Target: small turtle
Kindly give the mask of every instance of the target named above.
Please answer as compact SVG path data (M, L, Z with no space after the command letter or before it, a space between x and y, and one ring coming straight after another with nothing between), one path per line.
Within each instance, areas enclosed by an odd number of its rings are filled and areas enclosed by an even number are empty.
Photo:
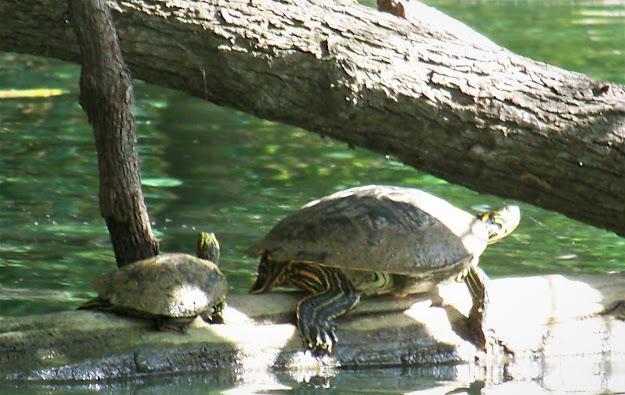
M403 295L430 291L447 282L464 279L471 293L473 304L469 318L469 327L479 346L484 347L486 340L483 325L487 304L484 273L477 266L479 257L487 245L497 241L514 230L520 221L520 209L514 205L475 216L457 208L445 201L420 190L399 187L371 185L349 189L311 202L281 221L261 240L246 250L247 255L260 256L257 279L250 292L262 293L277 285L291 285L312 293L300 301L297 307L297 324L308 347L318 354L330 353L336 340L334 319L348 312L356 306L361 296L388 294Z
M199 233L197 245L197 257L181 253L172 253L160 255L124 266L110 273L96 278L92 284L98 293L98 297L77 308L105 311L148 318L154 322L156 329L172 329L182 331L199 315L205 321L211 323L223 323L221 316L227 289L226 279L217 266L219 255L219 243L213 233Z

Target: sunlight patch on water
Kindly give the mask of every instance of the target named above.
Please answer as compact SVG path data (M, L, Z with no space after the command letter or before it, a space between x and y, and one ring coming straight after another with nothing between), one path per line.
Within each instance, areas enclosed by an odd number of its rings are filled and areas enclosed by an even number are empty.
M142 178L141 183L144 186L159 188L163 188L176 187L184 184L182 180L174 178Z

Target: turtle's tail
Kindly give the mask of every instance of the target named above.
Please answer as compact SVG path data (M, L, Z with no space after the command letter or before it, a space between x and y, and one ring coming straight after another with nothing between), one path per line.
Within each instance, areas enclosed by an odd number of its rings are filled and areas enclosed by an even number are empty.
M109 302L101 298L97 298L90 300L83 304L77 307L77 310L94 310L108 312L112 312L115 310L113 305Z

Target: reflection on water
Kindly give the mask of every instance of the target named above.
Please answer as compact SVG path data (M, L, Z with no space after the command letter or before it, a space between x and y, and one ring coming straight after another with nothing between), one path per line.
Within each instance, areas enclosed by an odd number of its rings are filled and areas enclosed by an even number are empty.
M222 244L222 268L228 277L232 292L245 292L252 283L256 263L241 252L281 218L310 200L344 188L373 183L418 187L442 197L467 210L480 211L506 203L495 197L480 195L361 149L351 150L347 146L292 127L253 118L245 114L138 82L136 87L139 142L145 198L155 233L161 240L161 250L193 252L197 230L215 231ZM0 89L60 89L66 94L52 97L3 99L0 108L0 283L0 318L71 309L94 294L90 282L95 275L112 270L115 264L106 227L99 214L97 166L92 132L77 102L78 66L22 55L2 54L0 58ZM465 1L436 0L428 2L486 34L497 43L524 55L604 79L625 83L625 5L621 2L557 1ZM624 239L522 203L522 223L516 231L500 243L489 247L482 259L483 268L494 277L546 273L601 273L625 269Z

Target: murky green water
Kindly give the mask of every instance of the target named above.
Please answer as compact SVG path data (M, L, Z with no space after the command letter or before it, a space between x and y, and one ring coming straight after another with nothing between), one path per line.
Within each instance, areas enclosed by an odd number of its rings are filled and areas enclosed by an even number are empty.
M232 292L246 292L253 280L256 262L243 256L242 251L278 220L310 200L348 187L373 183L418 187L447 199L462 208L474 211L512 202L478 194L360 149L350 150L347 146L289 126L272 123L157 87L136 82L139 141L146 202L153 228L161 240L161 251L193 251L197 230L214 230L223 245L221 266L227 275ZM68 93L54 98L2 99L0 113L0 318L71 309L93 295L90 283L93 277L116 267L106 227L99 213L97 164L92 132L77 101L79 66L46 59L5 53L0 55L0 89L60 88ZM442 0L428 2L469 24L501 45L529 57L604 79L625 83L625 5L621 2L567 1L507 1L459 2ZM625 269L625 240L614 235L522 203L522 224L510 237L488 249L480 264L492 277L550 273L603 273Z

